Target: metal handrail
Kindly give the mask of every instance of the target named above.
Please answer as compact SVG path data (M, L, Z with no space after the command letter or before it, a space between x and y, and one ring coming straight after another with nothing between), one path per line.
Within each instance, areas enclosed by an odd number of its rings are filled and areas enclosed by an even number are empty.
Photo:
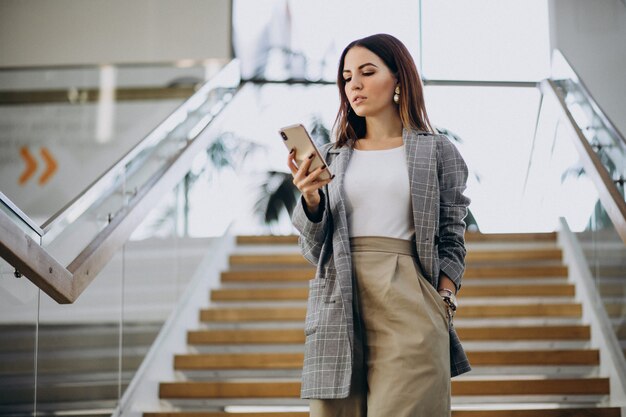
M130 200L127 206L123 207L66 268L60 264L50 253L23 231L10 216L0 209L0 255L53 299L60 303L73 303L99 272L110 260L156 203L186 175L194 158L207 147L214 136L211 128L227 102L232 99L232 94L226 94L218 104L212 108L211 113L206 116L190 130L184 147L146 181ZM240 84L239 63L235 59L215 77L203 85L199 91L182 105L143 141L121 159L89 188L51 219L40 230L44 236L64 221L81 214L105 193L106 186L110 186L129 162L142 151L158 142L158 133L180 118L183 111L192 111L203 105L203 95L215 88L238 88ZM7 202L18 210L11 210L28 225L35 223L3 195L2 203Z

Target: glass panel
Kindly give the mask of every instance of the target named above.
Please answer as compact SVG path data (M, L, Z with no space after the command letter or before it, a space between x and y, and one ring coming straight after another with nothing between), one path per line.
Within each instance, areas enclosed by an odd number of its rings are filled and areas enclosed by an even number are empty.
M119 383L120 377L118 367L120 355L120 344L122 297L122 264L120 256L115 256L73 304L61 305L42 293L39 314L38 384L37 409L43 412L73 411L79 413L88 410L107 410L111 413L117 402L120 389Z
M14 268L0 258L0 415L19 415L28 416L33 415L35 408L35 386L36 374L35 359L37 308L39 290L26 277L16 278L14 274Z
M623 188L626 171L626 141L602 111L577 75L563 56L555 51L554 62L554 72L553 76L559 92L563 97L566 106L578 127L597 155L612 179Z
M600 201L598 201L589 220L588 228L584 231L577 234L580 243L583 249L598 291L604 304L605 308L623 352L626 356L626 246L619 236Z
M598 198L597 188L583 170L580 156L574 144L575 133L561 111L559 103L551 93L543 97L530 161L527 167L523 201L520 208L539 221L556 229L559 217L564 217L573 231L580 231L586 228Z
M540 80L548 77L550 72L550 54L548 24L548 6L545 1L539 0L520 2L513 0L484 0L468 2L462 0L440 1L420 1L422 12L423 77L429 79L466 80Z
M165 322L178 302L182 275L179 270L183 267L179 254L179 240L176 227L177 203L177 189L165 194L159 203L146 217L124 248L124 286L122 329L122 395L141 364ZM162 366L173 366L168 363Z
M63 262L69 262L108 223L109 218L113 218L123 208L124 204L136 196L154 175L158 175L169 163L212 119L231 98L239 81L237 64L233 63L159 125L144 141L143 149L126 157L125 163L119 170L108 173L102 183L90 189L86 197L89 207L77 219L73 219L68 215L67 221L60 221L51 226L44 237L44 245Z
M196 91L198 86L215 75L226 62L217 60L166 65L116 66L0 70L0 167L0 189L6 194L27 214L41 224L76 196L118 160Z
M122 374L122 387L125 389L144 359L163 325L176 307L202 260L207 254L211 238L202 235L202 231L191 233L197 225L188 220L189 213L204 213L204 229L218 230L220 225L231 220L230 214L223 212L207 211L204 206L195 204L196 200L189 197L190 193L199 194L209 194L209 198L223 195L207 189L205 179L212 177L217 184L223 179L215 175L215 166L207 159L205 154L200 154L193 163L191 172L177 187L163 197L159 204L148 214L131 237L124 250L124 284Z

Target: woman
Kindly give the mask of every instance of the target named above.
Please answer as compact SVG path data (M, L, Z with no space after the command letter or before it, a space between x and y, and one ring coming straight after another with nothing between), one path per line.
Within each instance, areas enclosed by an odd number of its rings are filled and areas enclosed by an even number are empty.
M471 369L452 323L456 302L455 295L460 288L464 267L464 221L469 200L464 194L468 169L454 145L445 136L433 133L424 104L422 84L414 63L406 47L392 35L378 34L354 41L341 54L337 80L341 102L334 129L338 140L321 148L335 177L329 181L318 178L324 167L308 172L310 159L296 167L294 149L288 159L294 183L302 194L291 219L300 233L299 241L304 257L317 266L315 278L310 281L305 328L306 341L301 397L310 398L311 416L428 417L450 415L450 378Z

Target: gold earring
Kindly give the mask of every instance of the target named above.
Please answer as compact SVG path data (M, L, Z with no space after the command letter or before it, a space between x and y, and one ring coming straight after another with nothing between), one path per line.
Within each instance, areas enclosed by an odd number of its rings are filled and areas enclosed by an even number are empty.
M397 104L399 103L400 95L400 87L398 86L397 85L394 91L393 101Z

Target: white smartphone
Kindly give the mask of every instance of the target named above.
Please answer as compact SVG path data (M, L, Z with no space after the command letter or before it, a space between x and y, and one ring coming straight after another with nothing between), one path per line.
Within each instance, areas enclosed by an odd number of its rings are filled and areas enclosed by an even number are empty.
M302 162L312 154L316 155L311 162L309 173L322 166L326 166L326 170L322 171L318 178L323 180L335 177L330 171L329 167L305 128L301 123L281 128L279 132L288 151L295 148L296 152L295 160L298 168Z

